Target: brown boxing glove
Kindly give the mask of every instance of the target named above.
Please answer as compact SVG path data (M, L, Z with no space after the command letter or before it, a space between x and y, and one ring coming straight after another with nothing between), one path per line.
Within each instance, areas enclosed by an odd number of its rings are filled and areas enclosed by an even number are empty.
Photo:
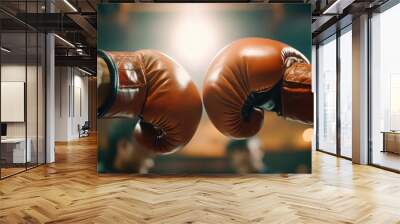
M213 60L207 72L203 89L203 102L210 119L219 131L228 136L242 138L253 136L260 130L263 122L263 110L272 111L286 118L306 123L313 123L313 96L311 92L311 68L305 56L295 49L281 42L269 39L259 38L245 38L234 42L222 49Z
M196 87L184 69L170 57L160 52L153 50L143 50L132 52L107 52L98 50L98 118L131 118L138 117L141 121L135 126L133 135L139 144L156 153L171 153L188 143L195 133L202 114L202 105L200 96Z

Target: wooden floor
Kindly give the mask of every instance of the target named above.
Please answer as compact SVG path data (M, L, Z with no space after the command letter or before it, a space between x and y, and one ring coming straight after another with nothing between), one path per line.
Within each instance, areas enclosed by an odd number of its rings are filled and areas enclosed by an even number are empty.
M318 152L313 154L313 175L292 175L285 177L279 175L228 177L153 177L115 176L98 176L96 172L96 140L92 137L81 141L57 146L57 163L37 168L0 181L0 223L178 223L386 223L400 223L400 175L368 166L353 165L348 161Z
M373 160L374 164L380 165L386 167L397 170L400 170L400 155L398 154L393 153L389 152L383 152L376 150L375 149L373 156Z
M6 168L1 168L1 173L2 177L6 177L17 173L25 171L26 169L25 167L21 168L22 167L13 168L15 167L8 167Z

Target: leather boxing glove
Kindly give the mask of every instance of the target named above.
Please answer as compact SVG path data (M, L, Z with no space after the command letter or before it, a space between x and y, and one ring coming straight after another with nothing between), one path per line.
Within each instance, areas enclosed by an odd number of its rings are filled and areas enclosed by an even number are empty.
M245 38L234 42L222 49L213 60L208 69L203 86L203 101L209 118L219 131L228 136L242 138L253 136L260 130L263 122L264 110L273 111L286 118L306 123L313 123L313 95L311 91L311 67L306 57L295 49L281 42L269 39L257 38Z
M133 52L106 52L99 49L98 54L98 118L132 118L136 117L140 119L134 129L133 134L138 143L150 150L157 153L171 153L189 142L196 130L202 114L202 105L200 96L196 87L184 69L170 57L160 52L153 50L141 50Z

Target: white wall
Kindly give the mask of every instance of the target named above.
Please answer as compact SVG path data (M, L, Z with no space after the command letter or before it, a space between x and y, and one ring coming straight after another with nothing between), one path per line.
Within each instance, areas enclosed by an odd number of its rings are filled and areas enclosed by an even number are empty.
M1 66L1 81L13 81L24 82L26 83L25 77L26 73L26 68L24 63L24 65L14 64L6 64ZM25 137L25 122L14 122L10 123L7 123L7 136L10 137ZM26 67L29 75L34 69L36 74L36 67L30 66ZM28 92L27 95L29 97L36 97L36 88L32 93ZM32 114L28 114L28 120L29 121L33 120L33 118L29 117ZM8 108L1 108L1 110L5 110ZM32 100L27 99L28 102L31 102ZM36 114L33 115L36 116Z
M88 78L86 77L81 76L82 72L81 74L80 72L78 76L75 72L74 79L74 84L73 82L74 88L73 96L74 102L74 107L72 110L72 119L72 126L71 135L75 137L78 137L78 130L77 128L78 124L83 125L85 121L88 121Z
M1 71L2 81L15 82L24 82L26 85L26 105L22 109L24 114L26 111L27 119L23 122L7 122L7 138L25 138L25 134L29 140L31 151L32 161L36 163L36 158L39 158L39 163L44 163L44 152L45 148L44 135L45 134L44 127L45 123L44 116L44 80L43 81L44 76L41 66L37 67L29 64L26 68L25 64L19 64L16 63L12 64L2 64ZM1 110L10 110L10 108L1 108ZM40 155L37 157L37 152Z
M85 121L88 121L88 78L77 69L70 67L56 67L55 98L55 124L56 128L55 135L55 141L67 141L79 138L78 125L83 125Z
M68 103L69 99L68 91L70 81L69 72L69 68L65 67L56 67L55 70L55 141L68 141L69 126L68 121L69 113L68 109L69 107Z

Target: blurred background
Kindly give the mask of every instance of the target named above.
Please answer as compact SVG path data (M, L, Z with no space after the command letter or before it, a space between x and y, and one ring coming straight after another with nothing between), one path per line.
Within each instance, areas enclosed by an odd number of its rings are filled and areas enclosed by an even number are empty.
M299 50L311 60L311 10L309 5L297 4L268 4L262 5L240 4L108 4L98 6L98 48L110 51L133 51L141 49L154 49L164 52L176 60L186 69L200 91L208 66L218 51L233 41L245 37L259 37L275 39L288 44ZM132 129L137 121L124 119L98 120L99 148L98 171L102 173L115 172L151 173L164 174L225 173L311 173L311 144L313 133L312 126L285 120L270 112L265 113L264 125L259 134L249 139L241 140L229 139L221 134L210 122L204 110L203 115L196 133L189 144L174 154L166 155L152 155L137 145L131 136Z

